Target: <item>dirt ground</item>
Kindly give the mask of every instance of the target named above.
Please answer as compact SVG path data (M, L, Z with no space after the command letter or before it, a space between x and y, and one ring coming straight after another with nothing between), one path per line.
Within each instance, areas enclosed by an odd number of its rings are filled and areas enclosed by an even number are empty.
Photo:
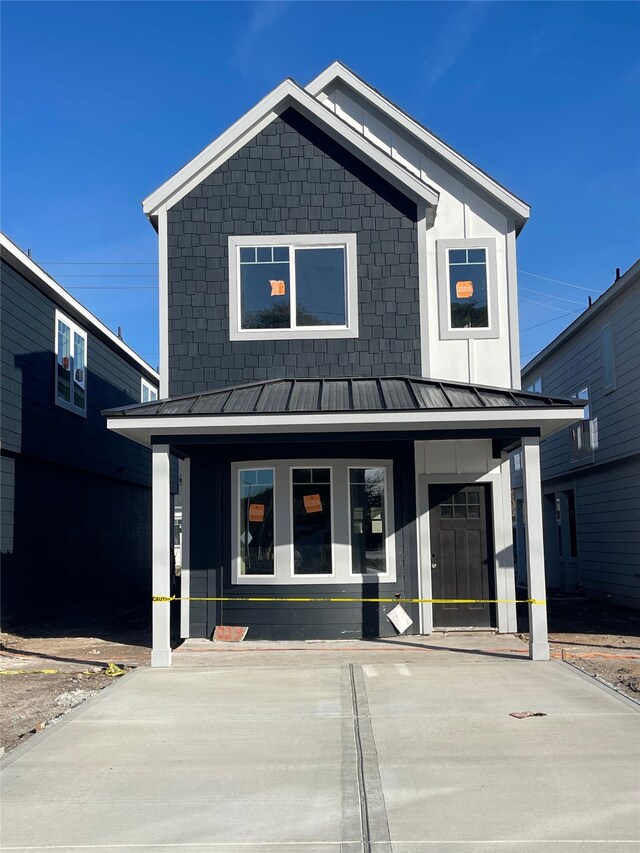
M150 634L149 613L127 613L106 624L98 620L78 624L69 619L38 623L37 630L15 626L11 633L0 633L0 744L6 752L23 743L39 730L54 724L67 712L102 689L112 689L118 678L105 675L107 664L114 663L124 670L150 664ZM551 596L548 605L550 641L553 655L595 677L640 703L640 613L579 597ZM518 609L520 636L527 640L527 621L526 606Z

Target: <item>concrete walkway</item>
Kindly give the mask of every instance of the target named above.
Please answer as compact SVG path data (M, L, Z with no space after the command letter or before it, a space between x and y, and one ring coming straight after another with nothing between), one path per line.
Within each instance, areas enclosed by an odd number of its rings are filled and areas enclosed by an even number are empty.
M139 669L3 760L1 850L215 853L543 853L630 853L640 848L640 715L632 703L605 691L561 662L529 662L525 647L512 637L446 637L380 643L248 644L232 647L192 642L177 652L172 670ZM547 716L515 719L510 711L541 711Z

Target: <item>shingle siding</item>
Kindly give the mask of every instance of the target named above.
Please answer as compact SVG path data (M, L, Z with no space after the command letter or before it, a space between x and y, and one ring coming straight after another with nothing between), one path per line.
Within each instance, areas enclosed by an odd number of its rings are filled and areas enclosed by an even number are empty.
M289 109L168 211L169 277L169 395L182 394L270 378L421 374L416 206L295 111ZM229 235L277 235L355 232L358 248L359 338L353 339L235 342L229 340Z

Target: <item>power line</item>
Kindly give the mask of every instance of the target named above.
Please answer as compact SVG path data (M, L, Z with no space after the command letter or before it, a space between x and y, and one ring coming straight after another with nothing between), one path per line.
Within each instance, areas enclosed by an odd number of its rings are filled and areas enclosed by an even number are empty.
M38 264L57 265L120 265L151 265L158 266L158 262L122 261L95 261L89 262L73 261L69 262L63 261L54 262L46 261L39 261Z
M552 305L536 300L531 299L525 296L520 296L519 298L525 301L550 309L560 311L564 311L564 308Z
M568 302L574 304L578 304L583 305L584 303L580 301L568 299L561 297L541 291L534 290L526 287L519 287L519 291L524 291L528 293L531 293L544 296L558 300Z
M91 286L70 286L64 289L71 290L82 289L91 291L104 290L119 290L123 292L129 292L133 290L152 290L157 292L158 288L154 286L134 286L130 287L118 286L99 286L93 285Z
M92 278L151 278L156 279L156 274L131 274L133 275L125 274L76 274L58 273L57 277L69 277Z
M532 276L532 277L574 288L591 292L603 293L604 291L598 289L575 285L564 281L558 280L537 274L518 269L518 272L524 275Z
M578 311L569 312L565 314L559 316L525 328L521 329L521 333L528 331L558 320L577 314L582 313L579 309Z

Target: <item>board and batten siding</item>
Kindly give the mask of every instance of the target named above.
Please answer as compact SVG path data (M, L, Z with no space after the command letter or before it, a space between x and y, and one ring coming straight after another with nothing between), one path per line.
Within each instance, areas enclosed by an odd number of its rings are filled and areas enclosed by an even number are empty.
M249 451L251 460L270 459L311 459L321 467L323 459L391 459L393 463L393 491L397 580L390 583L356 583L343 585L311 583L302 585L231 584L231 463L247 459L247 445L185 446L191 456L191 517L190 596L264 596L271 597L304 596L385 597L400 593L406 597L417 597L417 573L414 451L412 442L375 443L364 441L337 445L329 441L310 442L301 444L254 445ZM190 609L190 633L192 637L210 637L216 625L249 625L248 639L324 639L369 636L395 636L395 631L386 617L393 604L254 602L193 602ZM417 632L419 616L416 605L405 605L415 623L408 633Z
M288 109L168 211L169 367L169 394L184 394L264 379L343 376L421 375L421 357L416 206L296 111ZM229 341L229 278L228 237L235 235L296 235L356 233L357 243L359 334L357 338L245 341Z
M107 430L101 409L140 402L141 371L128 359L116 351L65 304L59 304L3 259L1 263L2 303L1 384L2 602L3 618L33 618L36 613L71 612L113 613L114 601L121 607L150 588L151 452ZM82 416L56 405L55 308L87 332L87 417Z
M420 283L427 290L427 342L429 375L435 378L513 388L519 388L518 310L516 294L515 232L513 223L475 186L461 175L455 177L449 165L349 87L338 81L326 89L321 103L411 173L439 191L440 196L434 225L426 231L427 251L426 280ZM497 339L444 340L440 337L438 322L437 241L455 238L485 238L496 238L498 301L500 335Z

